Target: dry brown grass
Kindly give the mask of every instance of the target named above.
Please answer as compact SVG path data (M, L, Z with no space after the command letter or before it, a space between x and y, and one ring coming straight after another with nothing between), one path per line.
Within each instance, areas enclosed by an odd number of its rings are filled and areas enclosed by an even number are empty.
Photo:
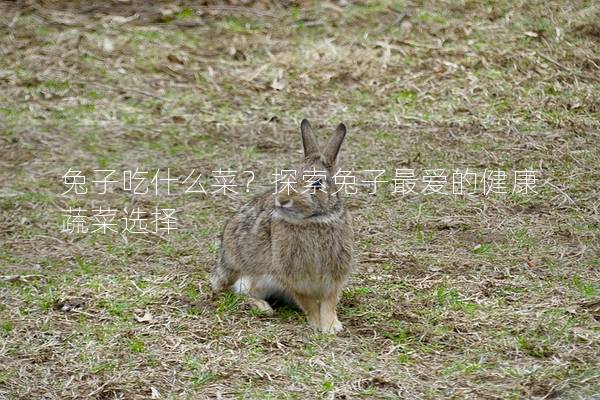
M98 399L169 398L598 398L600 389L599 191L600 87L599 7L592 2L528 1L356 2L350 4L254 2L252 7L218 2L164 4L148 7L122 2L91 5L74 2L0 3L0 398ZM133 197L116 189L103 196L63 196L62 176L70 167L90 173L95 169L170 168L176 177L196 169L206 174L221 167L257 171L255 190L268 184L271 172L299 154L298 120L307 116L322 135L342 120L351 128L341 162L351 170L408 168L539 169L537 195L468 197L359 195L346 199L356 218L360 266L341 302L340 317L346 329L338 338L314 334L297 311L280 308L274 317L259 316L233 295L210 301L207 275L216 258L217 239L225 219L244 199L185 195ZM60 209L78 206L90 208L93 201L113 207L169 205L181 214L179 232L167 236L71 235L60 233Z

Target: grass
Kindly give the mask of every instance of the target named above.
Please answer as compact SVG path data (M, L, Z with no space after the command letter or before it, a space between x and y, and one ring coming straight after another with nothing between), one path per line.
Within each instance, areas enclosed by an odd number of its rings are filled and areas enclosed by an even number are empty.
M71 2L46 2L40 7L4 2L0 9L0 398L257 398L587 399L600 394L600 260L598 203L600 116L599 7L588 1L563 2L497 1L425 2L383 1L325 2L231 6L213 2L137 6L123 1L113 8L98 3L92 13ZM309 118L322 140L343 120L350 129L339 163L360 181L376 177L370 170L385 170L374 196L371 183L344 199L354 217L359 265L341 299L338 313L346 330L336 337L314 333L297 309L282 307L272 317L249 308L246 298L230 293L211 298L208 276L219 254L219 235L226 219L250 196L271 186L275 167L284 168L300 155L299 120ZM138 207L150 221L156 207L177 209L177 231L140 235L124 233L61 233L65 208L91 209L102 206L117 209L116 222ZM423 173L443 168L451 185L453 172L477 172L478 187L468 186L464 195L424 193ZM114 179L138 168L142 195L111 183L106 194L99 195L101 170L115 170ZM512 193L515 170L536 169L536 193ZM215 194L217 170L236 170L238 195ZM64 194L63 175L70 169L83 171L88 194ZM418 179L413 194L394 193L395 169L413 170ZM481 178L499 170L506 173L506 193L485 192ZM172 178L170 195L162 179L156 195L152 177L166 178L167 167Z

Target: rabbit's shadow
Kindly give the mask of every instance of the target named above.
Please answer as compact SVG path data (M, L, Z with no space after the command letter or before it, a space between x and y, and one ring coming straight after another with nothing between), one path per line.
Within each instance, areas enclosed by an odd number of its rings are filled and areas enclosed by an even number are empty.
M286 312L302 312L301 308L298 305L293 299L289 297L284 295L272 294L265 299L273 309L276 313L279 309L280 310L285 313Z

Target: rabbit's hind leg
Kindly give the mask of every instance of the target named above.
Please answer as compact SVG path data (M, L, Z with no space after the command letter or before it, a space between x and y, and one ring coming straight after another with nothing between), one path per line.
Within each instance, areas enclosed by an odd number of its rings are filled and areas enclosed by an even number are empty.
M263 277L258 277L242 276L236 282L234 286L236 292L247 295L253 307L268 315L273 315L274 311L270 304L266 300L270 294L270 288L268 283L264 282L267 279Z
M227 265L223 260L220 260L213 270L211 274L211 287L213 296L232 287L239 277L239 272L234 270Z

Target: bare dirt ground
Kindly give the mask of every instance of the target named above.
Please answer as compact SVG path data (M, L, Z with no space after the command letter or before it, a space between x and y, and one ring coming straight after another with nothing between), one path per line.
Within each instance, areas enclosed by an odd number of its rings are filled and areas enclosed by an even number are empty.
M587 399L600 397L600 195L600 6L594 1L428 1L254 3L38 2L0 2L0 399L283 398ZM246 299L226 294L212 302L207 276L217 258L219 233L225 221L246 197L269 185L273 171L300 157L299 120L308 117L322 140L343 120L350 129L339 164L364 179L364 170L384 169L381 179L392 181L398 168L414 170L420 178L426 169L469 170L481 174L474 195L391 193L392 184L382 184L375 196L365 186L345 200L355 217L359 266L342 298L338 311L345 329L339 336L318 335L307 326L303 313L283 307L271 318L248 308ZM88 221L98 206L120 210L176 208L178 231L150 234L62 232L66 210L79 207ZM171 171L173 190L137 196L113 183L100 195L95 170L116 170L114 178L137 168L141 171ZM246 194L247 176L239 176L239 194L230 196L185 193L183 180L194 170L209 187L211 173L221 168L257 173ZM505 171L507 193L485 193L481 181L484 171ZM535 193L512 193L515 170L536 170ZM64 176L71 168L86 176L87 195L65 194Z

